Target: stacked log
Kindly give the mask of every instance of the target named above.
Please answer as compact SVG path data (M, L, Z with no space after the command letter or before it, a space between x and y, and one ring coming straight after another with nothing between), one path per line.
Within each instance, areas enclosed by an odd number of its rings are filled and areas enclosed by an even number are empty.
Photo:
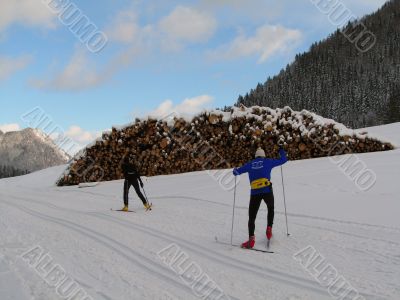
M364 132L361 134L346 128L341 124L320 117L307 111L296 112L287 107L279 110L256 106L251 108L235 107L228 112L216 110L202 113L190 119L176 117L165 119L138 119L132 124L120 129L112 128L111 132L104 132L102 137L75 157L63 176L58 181L58 186L75 185L85 182L108 181L123 178L121 163L126 156L133 157L141 174L147 176L174 174L194 171L229 168L240 165L253 158L256 149L260 147L264 149L268 157L274 158L278 156L279 144L287 151L290 160L304 159L354 153L360 153L391 150L395 148L389 143L380 141Z

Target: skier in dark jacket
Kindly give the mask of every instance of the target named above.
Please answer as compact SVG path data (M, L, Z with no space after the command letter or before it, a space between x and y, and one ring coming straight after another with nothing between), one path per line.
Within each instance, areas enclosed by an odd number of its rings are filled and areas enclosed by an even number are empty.
M274 217L274 198L271 180L271 171L274 167L282 165L287 162L286 152L281 148L279 149L280 159L269 159L265 158L265 152L260 147L256 152L255 159L247 163L243 167L233 169L233 174L236 176L240 175L244 173L248 173L251 187L251 195L249 207L249 220L248 224L249 236L249 240L241 245L244 248L253 248L255 244L255 237L254 233L255 229L255 222L262 199L267 204L268 212L268 224L266 234L268 240L272 239L272 229Z
M126 212L129 211L129 200L128 196L130 187L133 186L138 196L141 200L146 210L150 210L151 206L143 195L139 187L139 183L143 189L143 183L139 174L136 168L131 160L127 156L122 163L122 168L124 175L125 179L124 186L124 191L123 195L124 199L124 208L121 210Z

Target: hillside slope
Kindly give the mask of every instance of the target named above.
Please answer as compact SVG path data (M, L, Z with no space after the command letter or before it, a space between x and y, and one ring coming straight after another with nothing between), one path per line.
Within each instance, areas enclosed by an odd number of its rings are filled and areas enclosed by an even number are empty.
M11 166L16 169L30 172L39 170L66 163L69 157L66 153L58 148L50 138L46 136L38 129L29 128L19 131L9 132L4 134L0 134L0 166Z
M277 253L269 254L247 251L216 243L214 238L228 242L230 238L233 192L223 190L207 172L152 177L144 180L147 194L154 204L154 211L146 214L136 198L131 193L131 206L137 213L125 214L110 211L110 208L120 208L122 204L122 181L102 183L95 188L57 187L53 183L65 167L61 166L20 177L0 180L0 299L29 299L48 300L61 299L33 268L20 258L21 254L36 246L42 247L93 299L107 300L150 299L199 299L184 281L158 257L159 251L175 242L187 256L187 264L194 262L223 290L230 299L252 300L279 299L297 300L304 299L331 299L326 287L321 286L293 257L296 252L309 246L314 247L337 272L366 299L400 299L400 258L398 250L400 246L399 188L396 182L400 175L400 149L390 151L357 155L377 176L376 184L367 191L361 191L329 157L291 162L284 166L284 173L291 237L286 237L280 169L275 169L272 174L277 210L272 248ZM237 189L236 217L234 227L234 243L241 243L247 236L248 179L242 176ZM259 247L263 247L266 221L264 204L258 215L256 234ZM387 129L399 131L399 124L394 124Z
M308 52L297 55L295 61L289 65L277 75L260 84L246 95L239 97L238 102L247 106L256 105L275 107L289 106L296 110L306 109L328 118L336 120L352 128L358 128L396 122L400 121L400 85L398 79L400 75L400 0L391 0L375 13L361 19L361 22L376 36L376 42L373 48L365 52L360 52L357 48L357 43L350 42L341 31L337 31L323 41L313 44ZM349 33L360 32L361 24L357 27L354 22L343 30L352 37Z

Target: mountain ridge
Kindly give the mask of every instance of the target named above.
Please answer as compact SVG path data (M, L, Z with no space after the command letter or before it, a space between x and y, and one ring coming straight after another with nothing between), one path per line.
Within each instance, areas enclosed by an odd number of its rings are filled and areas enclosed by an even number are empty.
M70 159L69 155L57 147L50 137L47 136L38 129L31 128L27 128L20 131L15 131L3 133L0 133L0 165L6 167L12 167L17 170L31 172L66 163Z

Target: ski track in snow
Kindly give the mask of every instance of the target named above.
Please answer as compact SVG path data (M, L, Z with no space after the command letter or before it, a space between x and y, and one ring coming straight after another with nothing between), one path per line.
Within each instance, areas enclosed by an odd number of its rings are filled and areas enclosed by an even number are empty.
M124 225L152 236L156 238L162 239L169 243L177 243L181 245L185 248L193 252L200 254L214 262L219 263L223 266L228 266L236 269L240 271L246 270L250 273L255 273L260 276L285 283L296 287L308 289L325 295L325 290L319 287L314 281L293 276L289 274L271 270L247 263L243 261L233 259L234 263L232 263L232 259L227 258L216 252L186 240L181 239L163 232L130 223L103 213L81 213L83 212L67 209L68 212L93 216L97 217L102 220L110 221L115 224ZM81 234L91 238L100 243L103 243L92 236L95 236L107 239L104 235L82 226L62 219L51 217L12 203L8 201L2 201L6 204L17 208L31 215L47 221L61 225L71 230L77 231ZM7 195L7 197L43 205L59 211L66 211L66 209L58 207L50 203L41 203L33 200ZM112 239L108 240L122 247L126 248L126 246ZM128 248L132 254L138 255L145 260L147 259L140 254ZM83 232L89 232L94 235L88 235ZM230 298L237 299L231 295ZM120 255L125 255L120 251Z
M226 267L230 267L242 272L246 270L250 273L254 273L274 281L279 281L285 284L313 291L322 295L326 293L324 289L320 288L313 280L305 278L305 279L293 276L288 273L284 273L271 269L257 266L247 262L224 257L224 255L202 246L158 230L153 229L114 217L109 214L94 212L86 212L57 206L48 201L41 201L33 199L46 199L46 194L42 192L38 192L34 193L34 189L23 188L30 196L26 198L3 194L3 196L16 200L31 203L51 209L61 213L72 213L85 217L89 216L98 218L100 220L127 227L159 239L162 239L169 243L177 243L190 251L201 255L209 259L214 263L218 263ZM142 265L134 258L139 257L149 262L147 258L123 244L100 233L70 221L46 215L20 205L7 201L2 201L5 203L29 214L46 221L58 224L92 239L102 245L112 249L131 262L139 265L143 270L147 267ZM352 224L354 225L370 227L374 225L366 224ZM151 273L161 274L157 271L147 269ZM88 194L89 193L77 190L76 193ZM320 227L310 226L309 227L320 229ZM126 252L131 253L133 257L126 254ZM185 196L180 198L185 201ZM322 229L326 232L330 229ZM106 244L104 240L111 242ZM333 220L322 220L330 222ZM334 221L341 223L338 219ZM177 281L173 281L176 286ZM367 297L371 295L363 294ZM236 298L231 296L232 300ZM368 237L361 236L365 239ZM188 287L184 286L183 290ZM304 226L302 223L298 225ZM170 283L168 278L166 281ZM117 250L115 245L118 245Z
M62 166L20 177L0 180L0 300L29 299L48 300L61 299L19 256L25 251L37 245L43 246L71 277L95 299L156 299L160 300L183 299L198 299L188 285L156 256L159 251L172 243L176 244L232 299L332 299L325 288L317 283L293 257L294 253L310 245L316 248L338 272L367 299L400 299L400 228L398 195L400 191L395 181L400 175L400 150L359 155L377 175L378 182L369 192L361 192L328 158L291 162L284 168L288 204L290 237L286 238L279 170L273 171L276 214L271 254L248 251L215 243L214 238L230 243L232 192L226 192L204 172L146 178L146 193L154 204L154 211L147 213L131 191L131 206L137 214L125 214L109 211L121 206L122 181L108 182L84 190L73 187L60 188L51 185L62 171ZM242 243L247 235L248 183L244 175L238 187L234 237L234 244ZM265 240L266 210L264 204L259 212L256 227L257 245L262 248Z
M75 232L87 238L91 239L95 242L114 251L130 262L149 272L149 274L157 274L156 279L160 280L161 279L166 281L171 284L176 288L186 291L191 295L191 290L181 282L175 280L166 273L164 268L158 264L144 256L140 253L114 239L110 238L103 234L91 229L75 223L59 218L55 218L21 206L6 201L2 201L10 206L14 207L30 215L38 218L47 222L57 224L67 229ZM233 300L238 298L231 297ZM85 286L89 287L91 286L87 285ZM126 254L128 253L133 255Z

